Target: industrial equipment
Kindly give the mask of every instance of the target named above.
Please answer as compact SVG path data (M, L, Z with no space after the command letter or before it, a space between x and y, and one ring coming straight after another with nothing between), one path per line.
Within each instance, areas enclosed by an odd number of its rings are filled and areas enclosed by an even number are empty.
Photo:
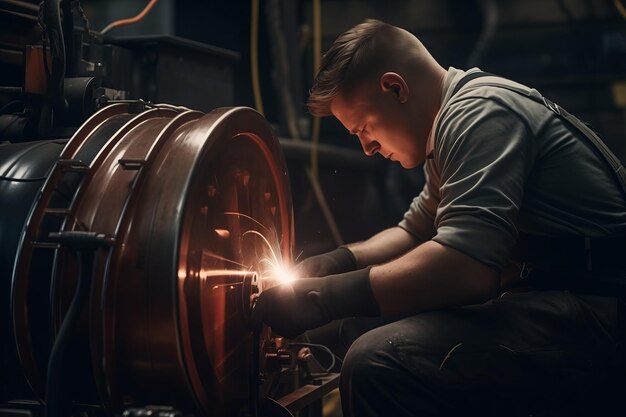
M109 39L89 31L78 1L44 1L39 7L23 1L2 2L0 20L10 22L11 44L24 57L22 62L0 59L5 78L0 89L0 349L0 416L138 415L253 416L261 414L288 415L288 409L304 407L336 385L336 375L316 377L314 363L296 359L297 346L274 336L267 327L257 334L248 327L247 319L256 293L279 282L292 263L294 234L289 178L281 147L268 122L256 111L243 107L228 107L232 101L232 75L228 64L238 56L231 52L172 37ZM168 89L165 74L183 54L188 73L173 74L179 88ZM189 76L201 70L204 77L202 85ZM40 42L37 22L46 30L45 42ZM281 406L269 399L289 394ZM304 384L314 380L320 384L302 390ZM180 104L208 111L192 110Z

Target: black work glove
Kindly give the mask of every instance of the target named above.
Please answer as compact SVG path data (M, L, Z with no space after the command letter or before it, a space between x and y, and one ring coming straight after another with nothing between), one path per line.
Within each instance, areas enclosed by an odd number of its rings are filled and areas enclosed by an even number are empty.
M271 327L272 331L288 338L293 338L306 331L323 325L335 319L356 316L377 316L381 313L372 291L369 278L370 267L347 273L316 278L303 278L267 289L260 294L252 311L250 320L252 328L257 331L261 328L261 324L265 323Z
M332 251L318 255L312 256L302 261L297 267L298 275L304 277L319 277L352 271L357 268L357 262L352 252L347 247L340 247Z

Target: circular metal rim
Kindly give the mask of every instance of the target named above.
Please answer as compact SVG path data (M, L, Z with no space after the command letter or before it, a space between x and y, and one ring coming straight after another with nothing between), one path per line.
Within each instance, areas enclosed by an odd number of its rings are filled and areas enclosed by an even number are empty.
M282 258L291 262L293 249L293 216L291 207L291 196L286 166L279 144L271 128L260 114L253 110L246 108L236 108L234 109L220 109L214 111L199 121L197 128L201 131L205 129L201 122L211 129L206 132L207 140L212 140L205 152L210 151L216 144L216 140L230 140L242 135L250 138L261 151L270 169L274 183L280 184L275 188L285 190L284 194L278 193L280 201L279 207L280 213L279 217L282 221L281 230L283 234L281 241ZM179 278L177 293L177 318L179 347L184 361L188 379L201 407L205 412L209 412L210 401L204 395L204 386L198 373L192 350L190 345L189 336L181 322L181 281L180 276L183 248L182 236L186 226L182 225L177 229L181 231L176 244L178 264L176 274ZM200 163L204 157L198 157L195 162L194 167L190 172L195 173L200 172L195 165ZM188 195L191 188L191 181L189 181L183 194ZM188 204L190 199L185 198L180 200ZM182 216L183 221L190 218L187 216Z

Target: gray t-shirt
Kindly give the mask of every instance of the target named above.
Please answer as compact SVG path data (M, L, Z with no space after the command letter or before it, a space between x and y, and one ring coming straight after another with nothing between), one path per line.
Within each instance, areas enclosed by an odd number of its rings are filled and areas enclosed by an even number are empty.
M432 156L425 163L426 183L421 193L414 199L399 226L423 241L432 240L460 251L489 266L500 270L507 262L519 232L550 237L588 236L592 237L626 235L626 201L607 164L580 134L566 125L546 107L514 92L502 88L482 85L489 78L479 78L471 81L452 97L452 90L463 76L478 69L465 72L450 67L444 80L441 105L428 141L427 150Z

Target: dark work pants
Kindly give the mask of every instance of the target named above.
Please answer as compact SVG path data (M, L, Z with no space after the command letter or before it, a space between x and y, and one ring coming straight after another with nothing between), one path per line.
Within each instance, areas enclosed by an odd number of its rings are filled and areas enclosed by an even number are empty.
M340 390L344 417L389 416L524 416L625 415L616 408L626 402L623 389L626 376L624 368L623 333L617 299L597 296L578 296L565 291L535 291L508 295L484 304L424 313L395 321L365 332L350 345L341 369ZM342 323L341 336L350 340L354 328L366 329L368 320L350 319Z

